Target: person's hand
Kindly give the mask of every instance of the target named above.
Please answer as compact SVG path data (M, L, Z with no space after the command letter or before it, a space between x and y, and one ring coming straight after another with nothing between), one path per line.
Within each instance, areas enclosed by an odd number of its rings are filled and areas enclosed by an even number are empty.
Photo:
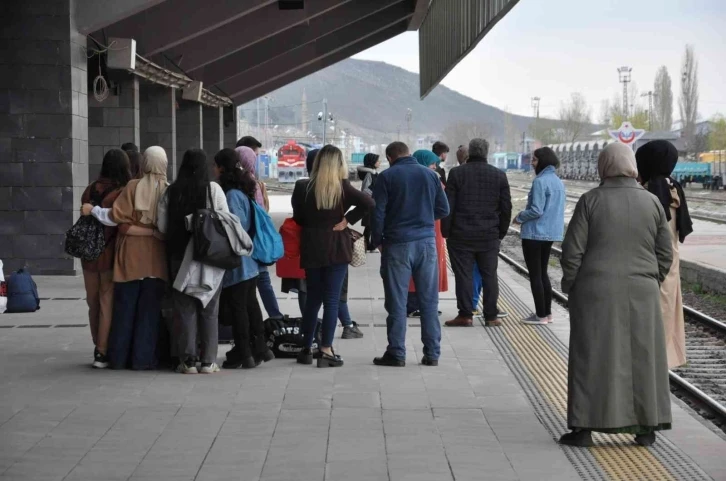
M348 223L347 219L343 218L343 219L340 223L336 224L333 228L334 231L340 231L344 230L348 227Z
M90 215L93 208L93 205L89 203L86 203L82 205L81 210L81 214L82 216L86 216Z
M518 216L514 218L512 222L512 225L521 225L521 223L517 220Z

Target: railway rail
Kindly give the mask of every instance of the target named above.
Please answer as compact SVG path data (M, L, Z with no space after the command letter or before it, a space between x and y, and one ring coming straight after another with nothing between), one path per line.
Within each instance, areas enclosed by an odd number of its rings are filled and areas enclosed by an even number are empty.
M673 392L706 418L726 432L726 324L684 304L684 314L686 318L686 343L688 364L668 372ZM529 276L528 270L513 258L500 251L499 257L525 276ZM568 296L553 288L553 297L565 307L567 307ZM553 245L552 251L555 256L560 256L563 252ZM510 231L518 235L520 230L510 227Z

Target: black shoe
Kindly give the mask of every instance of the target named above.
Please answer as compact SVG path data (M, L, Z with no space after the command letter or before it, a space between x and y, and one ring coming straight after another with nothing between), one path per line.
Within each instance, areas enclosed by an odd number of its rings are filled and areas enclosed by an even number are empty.
M321 351L320 356L317 361L317 367L319 368L338 367L342 367L344 363L343 359L338 355L337 356L331 348L332 355Z
M654 444L656 440L656 432L651 432L651 433L640 435L635 436L635 441L638 445L646 447L650 446Z
M108 361L106 355L102 354L96 349L94 349L94 360L91 366L98 369L104 369L108 367Z
M405 367L405 360L398 359L393 356L386 351L383 356L374 358L373 363L378 366L401 367Z
M240 369L238 368L247 369L251 369L257 367L255 360L252 356L240 359L236 359L230 360L229 358L222 363L222 368L227 369Z
M420 318L421 316L421 312L420 310L416 310L407 314L407 317L412 318ZM440 316L442 315L442 311L437 311L438 316Z
M561 436L559 443L561 444L578 447L591 447L595 445L592 439L591 431L587 430L580 430L567 433Z
M357 325L354 321L350 326L344 326L342 335L342 339L354 339L363 338L364 334L360 330Z
M299 353L297 357L297 363L307 365L311 365L313 362L313 354L311 348L303 348Z
M254 356L257 367L258 366L264 362L268 362L275 359L275 356L273 352L269 349L268 350L261 354L257 354Z
M420 363L421 365L430 366L438 366L439 362L438 359L433 359L427 357L427 356L423 356Z

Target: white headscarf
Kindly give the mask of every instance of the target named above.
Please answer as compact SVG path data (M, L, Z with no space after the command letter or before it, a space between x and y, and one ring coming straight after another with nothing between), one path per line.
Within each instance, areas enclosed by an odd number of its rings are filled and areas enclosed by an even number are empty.
M151 224L156 225L156 221L157 207L159 200L168 186L167 179L167 168L168 162L165 150L159 146L153 146L146 149L144 153L143 169L144 175L138 184L135 193L135 210L140 211L142 215L140 221L143 224Z
M614 177L621 177L638 178L637 165L635 155L631 147L618 142L609 144L599 155L598 160L598 172L601 179L603 180Z

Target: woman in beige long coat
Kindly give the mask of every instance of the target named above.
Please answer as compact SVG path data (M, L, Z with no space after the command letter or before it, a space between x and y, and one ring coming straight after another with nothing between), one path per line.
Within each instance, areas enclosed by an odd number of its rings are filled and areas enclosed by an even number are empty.
M657 197L664 209L669 225L673 254L673 263L667 276L660 286L662 311L669 369L684 365L686 361L685 329L680 276L679 246L693 230L684 192L679 183L670 176L678 161L678 151L669 141L657 140L648 143L638 149L636 159L640 179L646 189Z
M568 378L568 426L573 431L562 436L560 443L576 446L593 446L591 431L634 434L637 443L650 446L655 440L655 430L670 429L671 421L669 383L659 285L665 278L672 262L671 239L665 214L658 200L638 184L635 156L629 146L617 143L608 146L599 156L598 169L602 185L581 196L567 230L561 261L563 271L562 290L568 294L571 323Z

